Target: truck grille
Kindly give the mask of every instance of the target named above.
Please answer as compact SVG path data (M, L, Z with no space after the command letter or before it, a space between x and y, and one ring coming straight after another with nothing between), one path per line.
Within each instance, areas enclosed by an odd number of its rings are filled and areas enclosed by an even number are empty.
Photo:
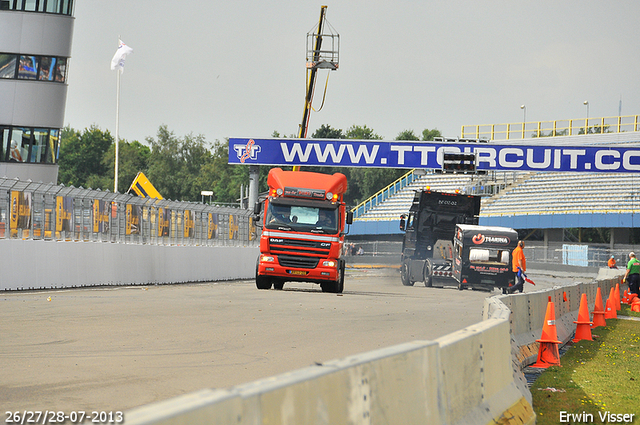
M271 252L278 255L285 254L290 254L294 255L298 254L309 255L315 255L325 257L329 254L331 244L326 242L320 242L296 239L276 238L270 238L269 240Z
M301 257L295 256L279 255L278 258L279 264L284 267L288 267L303 268L313 269L317 267L319 259L314 257Z

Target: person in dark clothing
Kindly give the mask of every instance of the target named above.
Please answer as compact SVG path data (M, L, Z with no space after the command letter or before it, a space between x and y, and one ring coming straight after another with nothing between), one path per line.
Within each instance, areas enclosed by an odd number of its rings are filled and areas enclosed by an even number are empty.
M623 280L627 282L630 292L635 294L640 295L640 261L636 257L635 252L630 252L629 255L630 261L627 263L626 272Z

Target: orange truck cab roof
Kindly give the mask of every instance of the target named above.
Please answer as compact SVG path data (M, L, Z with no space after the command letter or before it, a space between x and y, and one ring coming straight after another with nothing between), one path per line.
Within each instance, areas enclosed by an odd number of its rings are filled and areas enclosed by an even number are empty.
M270 189L282 189L287 194L286 188L307 189L318 191L330 192L333 194L338 194L341 201L342 195L347 191L347 179L345 175L341 173L336 173L332 175L312 172L298 171L284 171L279 168L274 168L269 171L267 182Z

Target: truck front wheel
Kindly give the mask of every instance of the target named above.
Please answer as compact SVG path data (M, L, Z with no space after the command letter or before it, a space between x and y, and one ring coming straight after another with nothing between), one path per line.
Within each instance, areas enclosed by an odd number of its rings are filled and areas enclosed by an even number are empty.
M338 277L337 281L333 282L325 282L321 283L321 288L323 292L336 293L342 293L344 286L345 262L341 260L338 270Z
M256 285L258 289L260 289L267 290L271 288L272 284L271 279L267 276L259 275L258 272L258 265L256 265Z
M408 261L403 261L401 266L401 270L400 271L402 284L405 286L413 286L414 282L410 280L409 265Z

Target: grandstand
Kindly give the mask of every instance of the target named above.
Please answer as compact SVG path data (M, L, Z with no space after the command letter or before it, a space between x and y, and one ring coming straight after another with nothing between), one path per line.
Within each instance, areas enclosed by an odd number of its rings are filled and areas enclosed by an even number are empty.
M456 174L444 174L432 172L422 175L414 175L407 185L381 202L375 203L362 214L356 213L356 220L397 220L401 214L408 212L414 197L415 191L427 189L451 193L458 192L471 194L490 195L500 192L522 177L522 173L506 172L495 172L488 175ZM354 211L362 211L358 206Z
M592 213L624 213L636 211L640 213L640 194L630 182L635 181L640 182L640 176L616 173L533 173L520 183L504 191L500 195L487 199L483 203L481 214L485 216L502 215L541 214Z
M401 233L398 227L399 215L408 213L415 191L426 189L482 195L480 224L510 227L517 229L542 229L550 240L562 240L563 228L611 228L611 248L614 242L629 243L630 228L636 228L636 215L640 213L640 173L570 172L490 171L486 174L443 174L433 171L418 173L419 170L412 170L408 174L353 209L355 220L350 235L354 236L371 234L384 235L397 235ZM563 143L575 145L637 145L640 136L638 132L572 136L552 139L564 139ZM511 140L514 146L525 140Z
M437 191L476 194L483 196L481 217L540 214L593 213L621 213L640 212L640 187L634 191L632 181L640 182L640 176L616 173L545 173L507 172L497 173L491 178L466 175L429 174L415 179L401 190L357 217L360 220L397 220L401 214L406 213L411 205L415 191L429 188Z

